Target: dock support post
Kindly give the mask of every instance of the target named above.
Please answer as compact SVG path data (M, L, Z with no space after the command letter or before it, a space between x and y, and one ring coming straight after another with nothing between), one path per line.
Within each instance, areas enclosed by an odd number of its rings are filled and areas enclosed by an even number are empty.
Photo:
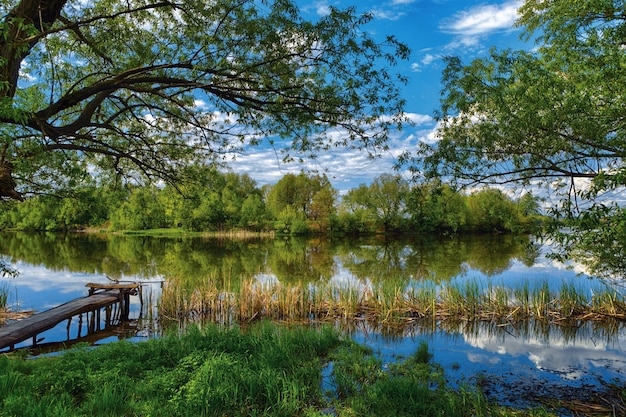
M93 310L91 313L91 318L88 311L86 314L87 314L88 324L87 334L91 334L94 333L95 329L95 314Z
M77 338L79 338L81 337L82 329L83 317L82 312L79 316L78 331Z
M71 326L72 317L69 317L67 323L66 332L67 330L67 340L71 340L70 330Z
M130 292L127 290L123 290L122 293L123 295L121 309L122 307L122 313L123 319L124 321L128 320L130 311Z
M109 304L107 307L106 305L105 316L105 328L107 328L112 325L111 324L112 308Z

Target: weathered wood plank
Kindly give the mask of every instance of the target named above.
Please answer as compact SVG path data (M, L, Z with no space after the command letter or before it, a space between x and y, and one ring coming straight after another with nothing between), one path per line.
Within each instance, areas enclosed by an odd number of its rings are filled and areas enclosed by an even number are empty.
M131 283L87 283L85 286L89 288L98 289L138 289L139 284L135 282Z
M20 342L28 339L54 327L59 323L76 315L84 313L119 302L119 291L103 291L90 296L76 299L51 309L9 324L0 328L0 349L12 346Z

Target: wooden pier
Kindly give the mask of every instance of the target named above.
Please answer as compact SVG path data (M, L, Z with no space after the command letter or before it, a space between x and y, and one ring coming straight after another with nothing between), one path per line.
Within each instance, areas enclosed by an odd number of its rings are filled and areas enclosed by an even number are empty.
M46 311L31 316L4 326L0 327L0 350L7 348L13 350L16 344L33 337L33 345L37 346L37 336L41 333L54 327L65 320L68 320L68 334L71 320L74 316L80 315L80 327L82 327L82 314L91 313L91 318L88 322L88 334L100 329L101 309L105 310L105 323L110 324L112 320L128 320L130 308L130 295L141 294L140 283L118 283L104 284L88 283L89 292L87 296L76 299ZM119 308L117 314L113 314L112 306L119 303ZM79 337L81 331L79 327Z

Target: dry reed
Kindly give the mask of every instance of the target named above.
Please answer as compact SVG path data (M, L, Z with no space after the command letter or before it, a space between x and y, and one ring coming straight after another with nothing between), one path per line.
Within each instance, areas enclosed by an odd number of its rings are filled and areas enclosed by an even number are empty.
M626 320L626 301L623 295L608 287L586 298L582 289L566 284L558 291L550 291L547 282L531 289L528 284L516 289L495 286L491 284L483 285L471 280L437 286L431 283L406 287L390 285L338 286L327 283L314 284L294 283L262 283L254 279L244 279L235 286L229 282L219 289L211 279L194 289L186 289L172 280L165 286L159 305L159 312L163 317L175 320L201 319L222 323L244 323L263 318L278 321L302 322L307 321L336 321L365 320L373 323L386 324L427 319L439 322L452 321L481 321L503 323L512 323L531 320L542 323L558 323L582 321L600 321L609 318L619 320Z

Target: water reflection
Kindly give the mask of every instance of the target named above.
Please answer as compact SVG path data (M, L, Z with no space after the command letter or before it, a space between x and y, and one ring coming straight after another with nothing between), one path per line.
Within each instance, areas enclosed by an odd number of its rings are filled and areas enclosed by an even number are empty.
M624 386L626 379L626 337L622 325L601 325L589 322L579 327L574 333L561 326L536 326L532 323L511 333L489 323L460 324L456 329L450 328L444 330L427 326L418 326L408 329L392 338L384 337L368 325L355 326L352 330L352 338L359 342L373 347L385 362L393 362L399 357L408 357L416 351L421 341L426 340L434 354L434 360L443 367L449 383L454 387L468 382L481 384L486 394L502 404L520 407L526 407L530 401L536 403L542 399L552 399L584 401L606 390L609 384Z
M526 358L538 370L547 371L555 374L566 380L575 381L602 368L611 369L610 375L604 371L605 376L611 379L626 375L626 358L622 351L624 336L603 327L598 327L586 322L574 335L554 326L547 332L545 328L541 333L528 332L517 334L509 334L501 332L496 333L487 328L482 327L473 333L463 333L464 340L467 344L488 354L489 361L493 362L495 357L498 364L502 363L505 357ZM469 354L467 360L480 363L484 362L484 357Z
M510 268L512 260L522 261L525 265L532 265L539 254L527 237L490 235L453 238L443 238L424 236L402 239L393 239L381 237L343 240L313 239L286 239L230 240L202 238L164 238L95 234L57 234L51 233L33 234L0 232L0 253L15 259L52 270L65 270L71 272L105 274L117 279L132 275L147 278L157 275L172 277L185 277L188 281L203 280L208 276L224 279L266 273L275 275L283 282L316 282L333 278L339 271L338 262L358 279L376 282L392 280L407 282L411 279L432 279L441 282L476 271L489 276L500 274Z
M430 280L438 284L467 279L490 279L497 285L515 286L525 282L548 280L557 287L568 280L593 289L594 281L579 277L572 271L547 261L527 237L489 235L457 238L415 237L404 239L369 238L334 241L326 239L224 240L201 238L161 238L92 234L46 234L0 233L0 254L21 272L20 277L6 282L12 287L10 297L20 308L41 311L86 294L85 283L90 282L107 282L107 277L123 280L177 280L193 288L209 281L218 287L239 279L256 277L264 282L367 285L390 283L403 287ZM625 333L621 322L579 323L569 326L528 322L516 326L491 323L448 323L443 329L441 323L424 321L402 328L358 321L346 329L356 339L372 346L390 359L413 353L421 339L426 339L434 351L436 360L444 365L450 378L458 380L480 373L496 376L499 381L513 383L523 378L545 381L556 384L599 384L603 381L625 380L626 355L623 349ZM143 296L146 306L132 305L131 317L140 320L135 338L139 339L158 334L157 305L160 294L160 285L146 285ZM62 324L58 335L53 328L46 336L46 341L63 340L67 332Z

